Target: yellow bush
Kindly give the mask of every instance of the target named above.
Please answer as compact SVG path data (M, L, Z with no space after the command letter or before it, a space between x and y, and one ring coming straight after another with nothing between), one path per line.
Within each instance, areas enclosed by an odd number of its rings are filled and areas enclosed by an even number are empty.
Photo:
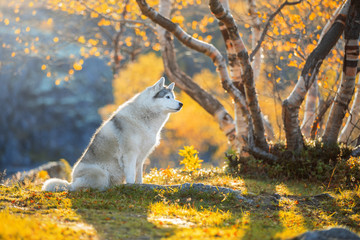
M193 146L184 146L184 148L183 150L179 150L179 155L185 158L179 162L181 163L179 164L183 164L185 169L185 171L194 172L201 168L201 162L203 162L203 160L199 159L198 155L199 151L195 150Z

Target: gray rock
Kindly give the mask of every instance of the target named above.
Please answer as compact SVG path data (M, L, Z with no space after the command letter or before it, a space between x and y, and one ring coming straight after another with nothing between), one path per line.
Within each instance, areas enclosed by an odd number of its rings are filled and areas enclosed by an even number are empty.
M71 167L67 164L61 161L56 161L58 162L49 162L29 171L14 174L9 177L10 181L9 182L10 185L18 182L22 182L26 179L30 179L31 180L35 179L40 171L46 171L50 177L51 178L69 179L70 175Z
M343 228L332 228L327 230L311 231L305 233L292 239L293 240L360 240L360 237L356 234L347 229Z

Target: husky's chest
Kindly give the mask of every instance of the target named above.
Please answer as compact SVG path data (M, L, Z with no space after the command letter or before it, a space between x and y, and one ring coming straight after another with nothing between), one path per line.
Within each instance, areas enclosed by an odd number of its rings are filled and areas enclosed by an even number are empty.
M155 131L152 129L146 129L146 128L141 131L139 131L139 135L138 136L134 136L135 140L135 141L139 148L143 151L147 151L152 148L156 146L160 143L160 130Z

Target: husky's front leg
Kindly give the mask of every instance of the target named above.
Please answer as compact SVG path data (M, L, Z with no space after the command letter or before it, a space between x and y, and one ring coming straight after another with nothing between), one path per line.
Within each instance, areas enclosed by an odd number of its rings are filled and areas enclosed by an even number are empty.
M135 183L141 184L142 183L143 171L143 162L141 161L137 163L136 170L136 176Z
M119 161L122 161L124 167L124 171L126 182L127 183L135 183L136 171L136 160L137 158L135 154L133 153L128 153L123 155L121 160Z

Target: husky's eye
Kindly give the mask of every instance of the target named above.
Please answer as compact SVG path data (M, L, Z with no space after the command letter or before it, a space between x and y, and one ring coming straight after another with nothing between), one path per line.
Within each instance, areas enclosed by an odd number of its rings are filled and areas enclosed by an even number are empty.
M166 96L167 99L170 99L170 96Z

